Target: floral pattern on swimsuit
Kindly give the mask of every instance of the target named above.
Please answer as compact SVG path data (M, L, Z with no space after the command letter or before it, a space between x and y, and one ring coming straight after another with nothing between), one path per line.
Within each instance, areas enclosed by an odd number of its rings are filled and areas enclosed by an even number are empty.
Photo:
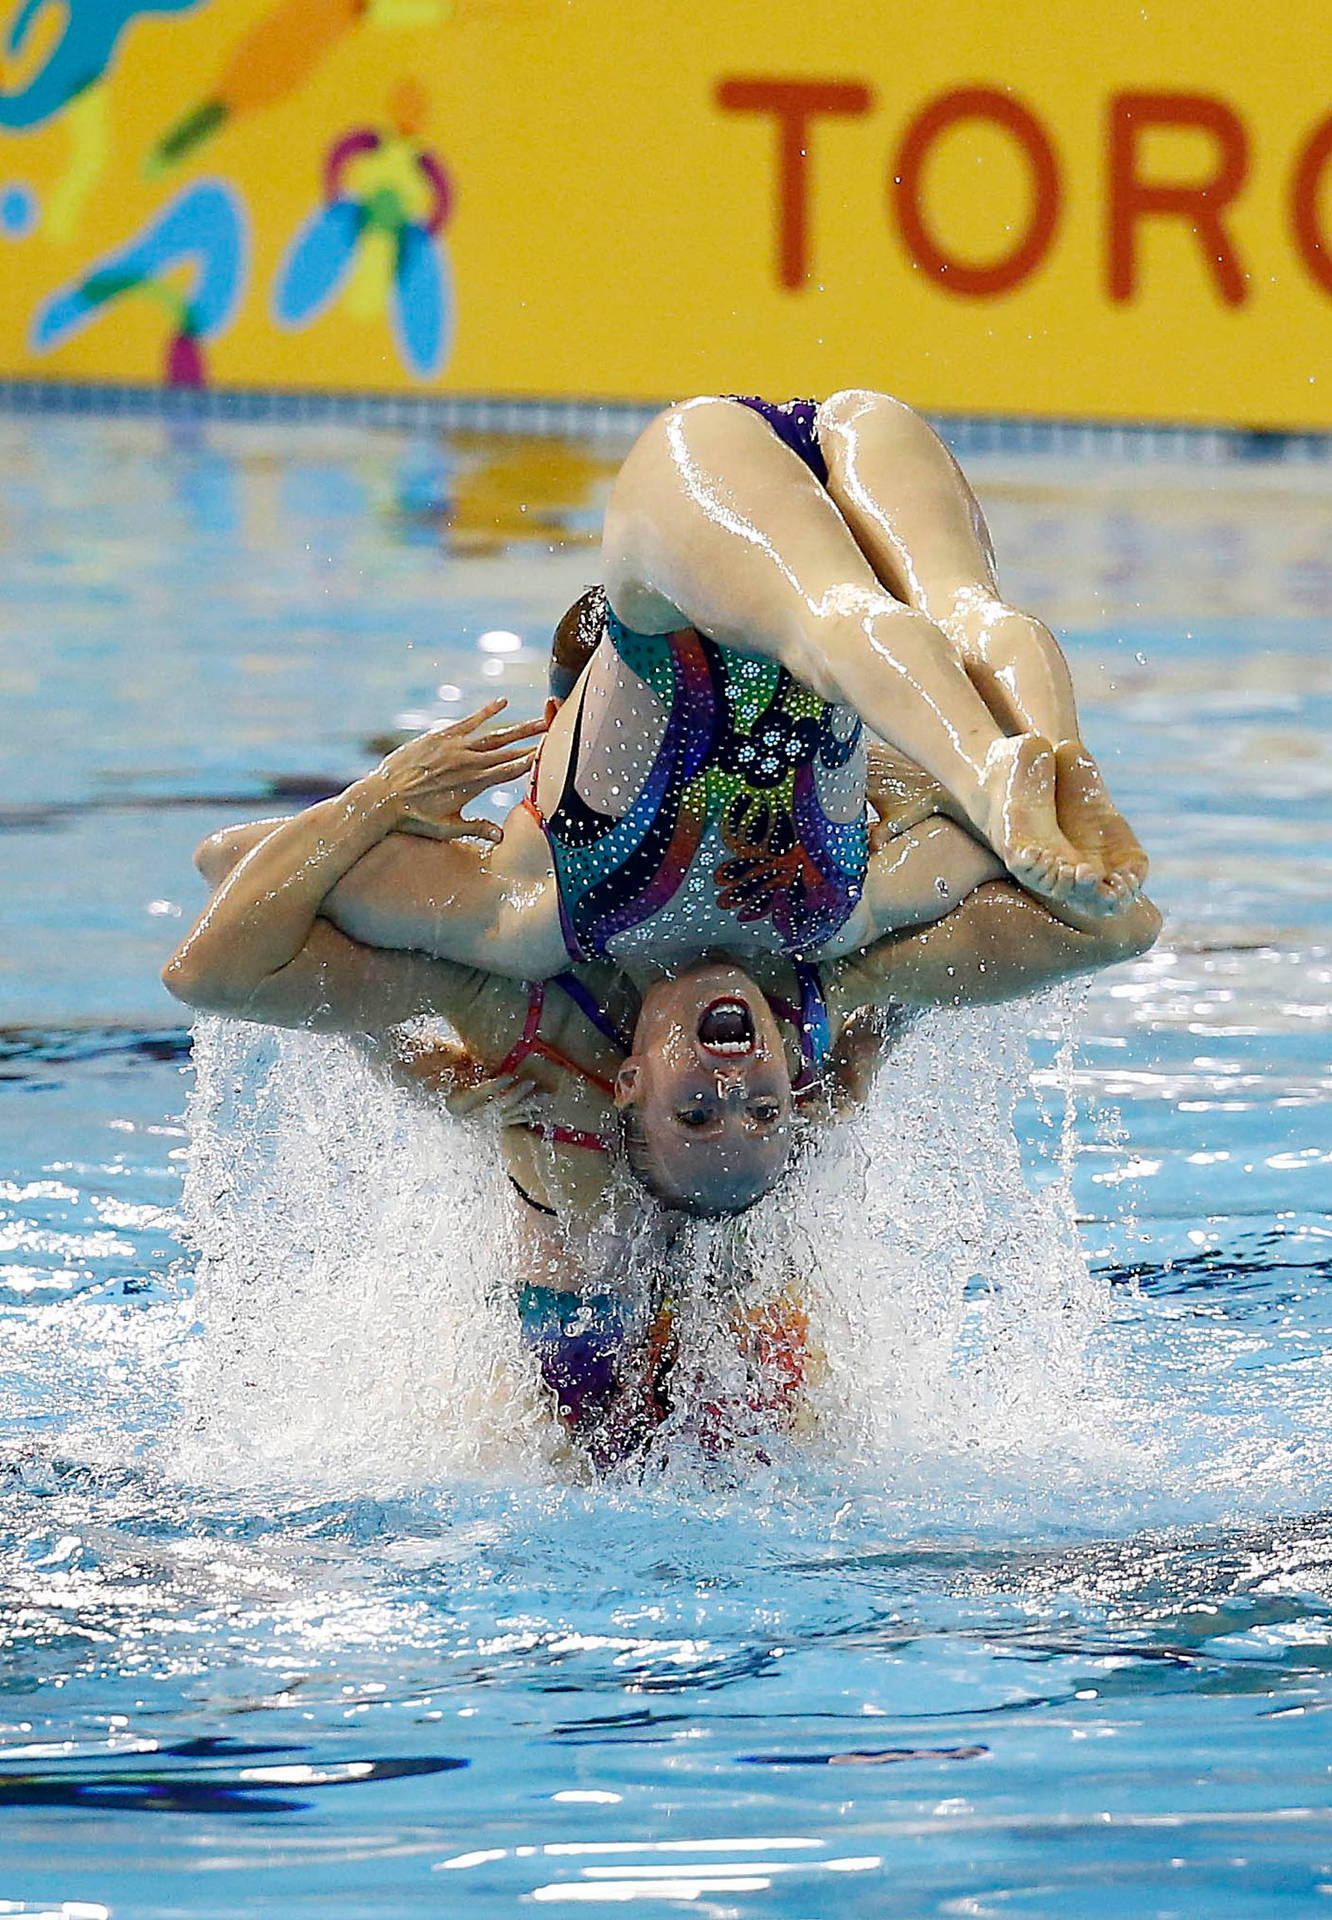
M568 777L558 806L544 822L558 881L566 943L576 959L605 953L614 937L644 923L666 907L685 879L709 829L716 828L723 855L712 871L717 906L743 923L769 922L779 949L793 955L815 951L843 926L861 896L869 856L864 816L845 823L828 818L820 799L818 773L844 768L862 748L862 724L847 708L830 706L772 661L726 649L690 629L651 637L631 632L607 609L606 636L627 667L650 685L668 715L665 735L642 789L619 821L586 805L573 782L581 744L582 712L577 716Z

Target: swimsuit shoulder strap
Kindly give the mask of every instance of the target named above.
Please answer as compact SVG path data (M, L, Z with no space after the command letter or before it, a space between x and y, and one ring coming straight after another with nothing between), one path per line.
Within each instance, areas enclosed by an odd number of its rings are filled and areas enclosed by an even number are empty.
M796 959L793 964L800 993L800 1004L798 1008L777 995L767 994L769 1003L777 1014L795 1027L803 1063L799 1076L792 1084L792 1090L796 1095L810 1091L824 1069L832 1049L831 1021L818 965Z
M567 971L553 977L552 981L579 1009L594 1028L626 1055L632 1051L632 1038L616 1025L588 987L574 973Z
M497 1076L516 1072L525 1060L534 1054L590 1085L610 1098L614 1097L614 1083L585 1065L571 1058L551 1042L541 1037L539 1029L544 1007L546 981L530 983L527 1015L522 1034L495 1071Z

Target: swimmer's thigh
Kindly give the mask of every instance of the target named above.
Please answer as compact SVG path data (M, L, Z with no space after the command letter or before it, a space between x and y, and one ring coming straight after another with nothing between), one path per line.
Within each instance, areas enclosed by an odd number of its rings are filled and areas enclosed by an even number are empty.
M954 456L924 420L902 402L871 390L855 389L836 393L820 405L817 420L819 443L829 468L828 490L879 579L898 597L936 620L948 616L959 591L978 588L997 596L993 544L980 507Z
M829 494L754 410L727 399L701 399L683 403L654 419L632 449L611 491L602 550L610 608L635 632L665 632L689 624L727 647L777 658L807 683L818 685L821 629L844 617L848 602L891 604Z

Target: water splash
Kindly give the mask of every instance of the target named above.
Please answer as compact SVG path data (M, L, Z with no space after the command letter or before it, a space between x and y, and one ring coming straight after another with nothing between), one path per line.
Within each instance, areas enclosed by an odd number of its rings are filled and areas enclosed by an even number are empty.
M206 1019L195 1030L196 1085L188 1116L192 1140L185 1195L186 1227L200 1255L195 1295L205 1334L186 1395L197 1466L310 1470L373 1482L530 1466L539 1455L546 1418L537 1403L511 1306L516 1257L512 1210L492 1142L383 1084L349 1042Z
M1039 1011L1061 1043L1046 1079L1060 1099L1043 1159L1026 1167L1013 1117L1018 1103L1032 1093L1030 1005L935 1015L905 1034L880 1077L873 1101L811 1161L798 1207L817 1281L821 1328L829 1355L825 1417L856 1454L867 1460L917 1451L1037 1452L1068 1431L1071 1409L1085 1386L1086 1345L1108 1311L1108 1289L1090 1275L1077 1232L1071 1180L1074 1145L1070 1076L1074 999L1052 996Z
M648 1221L622 1252L616 1277L642 1325L664 1293L674 1299L677 1390L646 1467L651 1476L717 1452L722 1429L737 1472L774 1464L786 1420L755 1409L753 1327L794 1297L809 1315L816 1361L800 1450L867 1465L967 1450L1007 1456L1066 1434L1088 1336L1105 1316L1105 1289L1091 1279L1077 1239L1070 1185L1073 1116L1066 1100L1035 1183L1024 1172L1013 1109L1031 1089L1030 1005L923 1020L899 1042L866 1109L819 1140L789 1184L736 1223L694 1223L666 1243ZM199 1257L196 1301L205 1332L186 1393L193 1464L343 1474L375 1479L545 1474L562 1450L518 1332L513 1300L518 1261L513 1204L488 1130L459 1124L384 1084L349 1042L208 1020L199 1023L185 1214ZM1067 997L1041 1007L1065 1040L1064 1088L1073 1010Z

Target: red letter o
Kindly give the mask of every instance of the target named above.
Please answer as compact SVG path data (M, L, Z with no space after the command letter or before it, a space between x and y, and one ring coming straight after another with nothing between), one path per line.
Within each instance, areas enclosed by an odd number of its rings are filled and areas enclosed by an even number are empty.
M927 105L905 130L894 171L893 200L902 237L913 261L959 296L992 297L1011 291L1034 271L1050 247L1060 211L1060 181L1057 161L1051 142L1032 111L998 89L973 87L949 91ZM986 266L964 261L947 254L926 225L921 202L922 174L934 142L958 123L974 119L988 120L1013 136L1026 156L1031 175L1032 201L1026 232L1016 247Z
M1311 275L1325 291L1332 293L1332 256L1319 221L1318 198L1324 172L1332 155L1332 115L1315 127L1300 153L1291 187L1291 215L1295 241L1304 264Z

